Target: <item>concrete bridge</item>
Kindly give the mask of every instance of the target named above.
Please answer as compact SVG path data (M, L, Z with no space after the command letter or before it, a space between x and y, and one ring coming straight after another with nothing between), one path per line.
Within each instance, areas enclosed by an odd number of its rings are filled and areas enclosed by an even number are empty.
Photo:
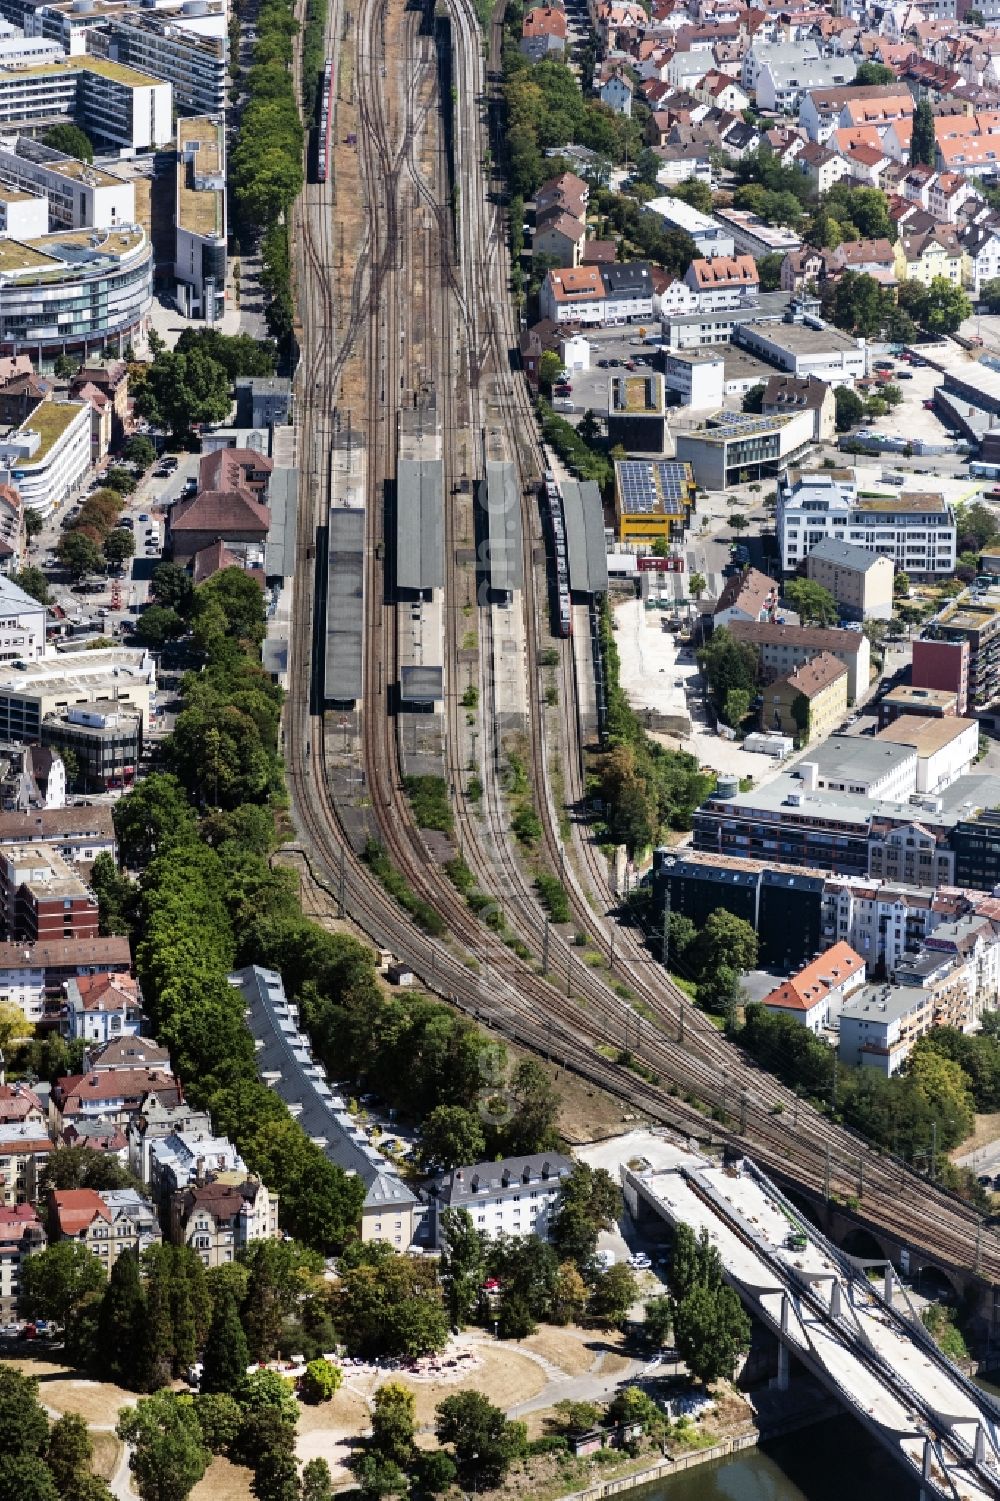
M888 1260L881 1263L881 1287L872 1286L862 1264L834 1246L748 1158L728 1168L693 1158L663 1171L621 1169L626 1200L634 1212L653 1213L672 1227L685 1222L697 1235L704 1228L719 1252L726 1279L752 1313L779 1341L778 1385L786 1384L792 1355L874 1434L917 1480L924 1500L975 1501L1000 1497L1000 1405L966 1378L943 1356L909 1305Z

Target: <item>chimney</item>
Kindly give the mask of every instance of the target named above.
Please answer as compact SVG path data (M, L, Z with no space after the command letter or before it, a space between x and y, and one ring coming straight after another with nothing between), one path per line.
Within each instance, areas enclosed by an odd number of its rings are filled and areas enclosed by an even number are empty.
M548 1179L551 1173L551 1165L548 1159L543 1161L541 1172L541 1176L543 1180Z
M204 1156L200 1155L196 1158L195 1171L195 1180L198 1185L204 1184L205 1178L205 1161Z

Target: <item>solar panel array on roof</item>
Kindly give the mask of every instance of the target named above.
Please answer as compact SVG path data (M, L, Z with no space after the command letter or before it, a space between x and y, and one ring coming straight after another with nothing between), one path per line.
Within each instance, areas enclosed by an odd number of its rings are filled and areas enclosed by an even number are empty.
M325 696L327 700L347 703L359 701L363 692L364 566L365 512L361 508L330 507L328 530L328 588L326 625Z
M665 461L655 462L621 461L616 466L616 475L622 511L628 514L652 514L664 511L669 514L681 514L684 509L684 498L689 485L687 464Z
M564 481L561 486L565 526L570 590L576 593L596 594L606 593L608 584L607 551L605 546L603 509L599 488L595 482Z
M425 460L401 459L398 464L396 495L396 569L397 585L400 589L421 591L444 587L443 519L443 465L441 459Z
M710 428L724 429L727 435L738 436L750 435L760 432L773 432L776 427L784 424L784 418L775 415L758 417L734 412L720 412L712 417L709 424Z
M478 499L482 514L481 525L486 552L484 561L490 589L502 593L509 593L523 587L523 569L520 494L515 466L508 462L486 462L486 480L478 485Z

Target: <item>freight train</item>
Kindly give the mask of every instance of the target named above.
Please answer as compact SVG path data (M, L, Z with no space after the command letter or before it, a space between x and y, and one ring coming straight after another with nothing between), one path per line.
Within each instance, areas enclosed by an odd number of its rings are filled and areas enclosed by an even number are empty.
M334 62L332 58L327 58L324 65L320 105L319 126L317 138L317 182L326 183L332 163L333 132L333 118L334 114L332 96Z

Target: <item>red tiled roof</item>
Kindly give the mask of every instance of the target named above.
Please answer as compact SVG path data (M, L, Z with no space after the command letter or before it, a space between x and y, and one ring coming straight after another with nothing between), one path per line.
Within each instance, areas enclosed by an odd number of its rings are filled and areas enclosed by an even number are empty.
M25 1086L20 1084L2 1084L0 1088L0 1123L7 1124L25 1120L31 1115L39 1115L44 1118L45 1112L38 1096Z
M865 961L845 942L839 942L763 998L762 1005L806 1012L828 995L831 989L838 987L865 968Z
M138 986L128 973L106 973L77 977L75 982L85 1011L108 1010L123 1010L138 1004L139 998Z
M112 1215L96 1190L84 1188L68 1190L49 1190L49 1201L51 1222L60 1234L66 1236L75 1236L87 1230L96 1218L101 1218L110 1223Z
M170 533L196 531L223 534L229 532L257 532L262 539L266 537L270 524L270 511L246 491L229 491L221 492L207 490L176 505L171 514Z

